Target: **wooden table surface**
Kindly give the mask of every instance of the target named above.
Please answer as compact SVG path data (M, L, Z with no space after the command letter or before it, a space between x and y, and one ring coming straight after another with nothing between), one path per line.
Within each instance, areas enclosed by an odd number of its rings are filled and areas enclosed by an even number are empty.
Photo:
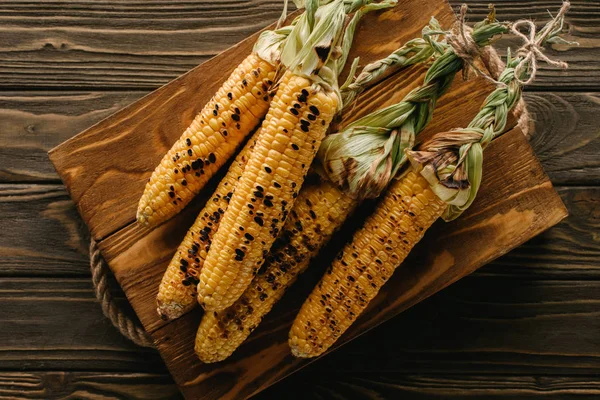
M13 0L0 3L0 399L113 399L171 399L180 397L157 352L133 346L112 327L95 301L89 273L86 230L46 156L48 150L278 18L280 0L224 0L214 3L197 0L77 0ZM532 144L571 214L565 221L516 250L259 395L263 399L297 398L516 399L524 397L562 399L600 397L600 71L600 6L597 1L574 0L568 18L568 39L579 41L580 46L557 45L548 53L570 63L570 70L563 72L542 66L537 82L524 94L536 125ZM539 21L546 19L546 8L558 9L558 0L512 1L496 1L499 19L533 18ZM487 13L487 1L469 1L471 22L482 18ZM499 49L518 42L509 37L497 43Z

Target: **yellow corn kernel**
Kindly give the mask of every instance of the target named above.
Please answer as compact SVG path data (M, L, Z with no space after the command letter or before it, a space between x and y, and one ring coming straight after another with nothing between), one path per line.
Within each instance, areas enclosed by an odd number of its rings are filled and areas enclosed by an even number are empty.
M343 223L358 203L344 194L334 185L326 181L305 185L300 192L281 233L275 242L261 269L240 298L230 307L221 311L207 312L203 317L196 337L195 346L196 355L204 362L215 362L224 360L232 354L246 339L295 281L298 275L305 271L310 261L329 240L333 234Z
M341 253L332 264L303 305L294 322L289 335L289 344L294 355L298 357L312 357L319 356L331 347L363 311L415 245L423 236L425 232L441 215L446 207L445 203L436 196L432 197L426 193L432 191L423 177L412 170L401 179L393 182L375 211L365 222L364 226L354 234L352 241L346 245ZM420 194L431 199L427 203L417 207L413 201ZM413 191L408 202L404 201L403 194L407 187Z
M327 92L307 79L287 72L283 77L264 122L254 150L238 183L230 205L224 215L201 273L198 291L198 300L206 310L219 311L232 305L242 294L260 267L279 233L291 208L310 165L333 117L339 100L333 92ZM253 237L246 243L246 235ZM274 115L280 115L277 110L284 115L279 118ZM281 124L285 120L291 124ZM285 179L275 179L276 175Z
M217 187L215 191L188 231L170 263L162 279L157 297L157 312L164 320L173 320L192 310L197 304L197 285L199 281L199 275L214 235L217 229L222 215L227 208L234 191L237 182L244 168L252 150L258 133L256 133L248 142L238 155Z
M199 192L224 163L229 159L243 140L257 125L268 109L270 101L269 90L275 75L275 67L252 53L241 63L197 116L188 128L167 153L148 181L138 206L137 219L140 223L151 226L160 224L180 212ZM247 107L252 102L252 109ZM242 108L249 111L242 113Z

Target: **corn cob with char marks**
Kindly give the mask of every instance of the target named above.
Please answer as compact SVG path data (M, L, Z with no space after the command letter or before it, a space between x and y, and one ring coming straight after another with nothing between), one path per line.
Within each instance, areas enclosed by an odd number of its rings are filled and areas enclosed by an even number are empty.
M466 128L439 133L422 145L420 151L407 151L411 165L400 179L393 181L373 214L368 218L332 264L303 305L290 330L289 341L292 353L299 357L316 357L326 352L360 315L431 225L441 216L447 221L456 218L473 203L481 182L483 161L483 151L493 138L504 131L508 112L519 100L521 93L521 85L532 80L529 74L531 61L535 61L536 54L533 50L521 51L515 59L511 58L510 51L504 72L499 77L500 84L487 98L479 112ZM564 3L559 14L535 36L535 43L543 44L553 38L557 41L568 3Z
M238 180L254 147L256 137L258 133L255 133L235 159L217 188L200 213L182 241L168 267L162 279L157 297L157 311L162 318L170 320L175 319L194 308L197 304L197 285L199 281L199 274L211 244L214 234L218 227L222 215L227 208Z
M320 183L307 184L301 191L280 235L276 241L257 275L241 297L230 307L221 311L207 312L203 318L196 336L195 351L203 362L217 362L229 357L260 323L262 319L280 299L285 291L308 266L310 261L319 251L323 243L328 242L334 232L338 229L357 203L345 195L329 182L325 181Z
M163 158L151 176L138 205L137 218L139 223L150 226L155 226L171 218L182 210L199 192L216 172L226 163L246 137L259 123L266 113L273 94L271 89L276 78L281 48L294 26L287 26L276 30L263 32L255 44L254 51L242 61ZM293 22L293 24L306 17L304 14ZM280 23L286 12L285 8Z
M346 13L343 0L337 0L318 9L315 15L314 28L304 40L295 41L291 39L286 43L305 43L297 53L289 54L286 47L282 53L282 62L288 69L282 78L264 122L254 150L238 183L228 208L223 216L202 270L198 287L198 301L208 311L219 311L231 306L242 294L258 271L282 227L303 183L304 178L334 115L341 108L339 91L337 84L338 65L331 57L331 49L339 43ZM306 27L299 23L295 28L298 35L304 34Z
M220 310L229 306L242 294L262 264L265 256L278 234L297 195L304 178L336 109L336 97L311 87L310 80L288 72L284 75L265 121L253 152L239 181L217 231L200 276L199 299L207 310Z
M149 180L139 204L137 218L140 223L151 225L157 225L172 217L183 209L199 192L219 169L231 156L250 131L255 128L268 109L271 97L269 91L275 77L275 67L252 53L237 68L165 156Z
M347 245L329 269L303 305L291 329L289 343L293 354L298 357L313 357L321 354L330 347L353 322L378 292L380 288L391 276L396 266L401 263L412 248L423 236L425 232L446 208L446 204L433 193L426 180L412 170L401 179L393 182L374 213L354 236L351 244Z

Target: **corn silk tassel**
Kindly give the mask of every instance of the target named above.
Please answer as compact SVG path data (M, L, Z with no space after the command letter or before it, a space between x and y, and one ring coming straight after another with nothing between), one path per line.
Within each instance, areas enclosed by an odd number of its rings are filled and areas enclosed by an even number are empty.
M343 46L342 40L347 12L359 7L367 7L368 1L357 1L347 8L343 0L335 0L330 3L318 8L314 15L314 20L296 24L283 47L281 61L287 70L278 83L277 91L263 124L255 147L237 184L229 205L222 218L201 272L198 288L198 300L207 310L218 311L231 306L242 294L262 264L275 239L279 234L302 185L304 178L333 117L341 108L341 97L337 77L346 59L346 53L350 46ZM393 5L396 1L386 1L385 8Z
M225 359L242 343L283 295L285 291L307 267L310 261L329 240L335 231L340 228L359 202L341 191L333 184L326 180L316 180L302 188L279 237L272 248L265 262L252 282L239 299L229 308L216 312L208 312L203 318L196 339L196 353L205 362L215 362ZM342 92L349 93L354 90L360 91L364 85L372 84L388 68L394 69L429 60L434 53L438 56L444 54L447 47L444 43L437 42L439 26L433 19L430 26L424 29L423 34L426 39L421 42L411 41L387 58L366 66L364 70L378 74L373 78L364 73L359 74L358 83L351 88L343 88ZM412 50L416 54L428 54L428 57L404 56L396 56L400 54L409 54ZM421 48L415 50L415 43L424 43ZM351 95L343 98L354 99ZM356 14L352 21L358 20ZM453 70L447 69L449 74Z
M167 269L162 279L157 298L157 311L162 318L170 320L175 319L194 308L196 304L198 278L214 235L219 225L220 219L228 205L236 184L245 166L259 133L255 133L253 137L235 160L211 197L184 238ZM343 49L342 56L337 61L341 66L345 64L347 54L351 45L356 25L364 13L389 6L388 3L375 3L359 9L347 26L342 44ZM310 5L302 18L306 20L314 20L314 13L316 9ZM354 3L346 3L345 7L349 10L355 8Z
M306 18L313 10L309 10L297 18L288 26L280 27L287 15L287 1L284 1L284 10L279 21L277 29L265 31L259 36L252 52L232 73L163 158L149 179L138 205L137 216L138 223L148 226L155 226L171 218L181 211L200 191L210 179L227 161L243 141L259 123L266 113L273 95L272 88L279 67L282 48L295 25ZM304 5L298 2L299 8Z
M520 97L523 84L531 82L537 59L547 59L541 52L541 45L563 41L558 35L561 29L568 3L564 3L558 15L537 34L532 23L519 21L510 28L527 40L514 59L509 54L506 68L499 78L498 86L486 99L480 111L467 128L441 133L423 145L419 151L407 151L411 166L384 193L377 208L334 261L303 305L294 322L289 335L289 342L293 355L300 357L316 357L327 351L359 316L430 226L441 216L448 221L459 216L474 200L482 178L483 151L493 138L504 131L508 113ZM522 25L529 25L531 37L527 38L518 31ZM550 60L552 65L567 66Z

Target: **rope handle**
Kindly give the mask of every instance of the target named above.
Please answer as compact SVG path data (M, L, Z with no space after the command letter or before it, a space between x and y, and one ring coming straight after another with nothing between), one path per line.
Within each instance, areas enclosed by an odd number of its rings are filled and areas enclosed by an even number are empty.
M119 307L111 294L112 290L112 286L108 277L111 272L106 262L102 256L96 242L91 238L89 252L90 250L90 268L92 275L92 280L95 293L97 299L101 304L103 313L119 331L124 336L139 346L153 348L154 346L152 339L138 320L134 320L128 317Z

